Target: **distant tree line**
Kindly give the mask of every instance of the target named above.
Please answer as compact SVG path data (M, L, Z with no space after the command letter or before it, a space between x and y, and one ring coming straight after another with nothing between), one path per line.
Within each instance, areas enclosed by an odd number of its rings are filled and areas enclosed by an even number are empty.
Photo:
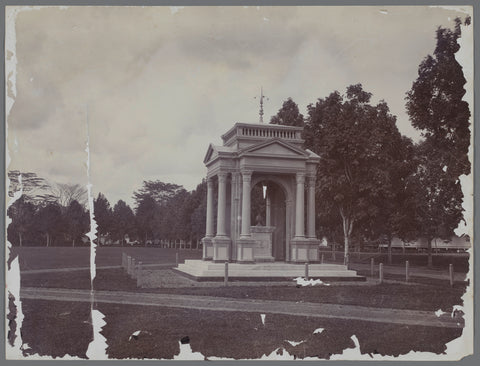
M100 193L94 200L94 215L97 225L97 241L102 245L112 244L123 245L135 243L144 245L181 240L195 243L205 235L206 205L206 183L202 182L190 193L179 185L158 181L144 181L142 188L134 193L135 211L125 201L120 200L112 206L104 194ZM34 173L21 173L17 171L9 171L10 185L9 195L13 198L15 194L20 195L8 209L7 213L12 221L8 228L8 240L16 246L66 246L90 245L85 235L90 229L89 213L85 206L87 201L86 189L79 185L51 184Z
M9 196L17 198L12 205L8 206L7 214L12 221L7 230L8 240L15 245L22 246L48 246L69 245L73 246L85 244L82 240L84 235L90 228L89 215L85 208L87 200L86 188L78 184L52 184L33 173L21 173L17 171L11 171L7 174L10 180Z

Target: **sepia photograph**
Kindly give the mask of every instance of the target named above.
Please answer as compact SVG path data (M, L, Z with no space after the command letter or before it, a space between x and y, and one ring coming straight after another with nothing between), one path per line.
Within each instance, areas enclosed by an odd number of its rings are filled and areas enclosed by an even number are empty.
M5 6L5 318L5 351L7 360L340 360L457 361L474 353L473 249L474 239L473 108L474 30L473 6Z

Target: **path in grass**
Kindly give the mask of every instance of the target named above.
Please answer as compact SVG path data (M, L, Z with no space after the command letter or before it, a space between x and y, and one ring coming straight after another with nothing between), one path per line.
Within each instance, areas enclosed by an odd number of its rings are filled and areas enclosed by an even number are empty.
M152 306L204 310L264 313L315 317L322 318L349 319L383 323L455 328L464 328L463 318L446 313L438 315L433 312L425 311L367 307L346 305L302 302L221 298L205 296L199 296L168 294L134 293L115 291L94 291L94 301L98 303L107 303ZM20 294L22 299L37 299L59 301L68 301L91 302L91 292L87 290L82 290L34 288L22 288Z

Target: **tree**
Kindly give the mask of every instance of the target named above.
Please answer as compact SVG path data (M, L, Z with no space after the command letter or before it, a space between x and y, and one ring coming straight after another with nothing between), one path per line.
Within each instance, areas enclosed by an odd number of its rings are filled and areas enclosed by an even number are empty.
M73 201L76 201L85 208L87 201L87 188L79 184L70 184L56 183L51 186L50 191L51 195L60 205L64 207L68 207Z
M48 193L51 188L50 184L43 178L37 176L36 173L30 172L22 173L18 170L8 171L8 177L10 181L9 189L8 193L9 197L13 198L15 193L21 190L25 202L30 202L35 204L46 203L55 201L55 197Z
M380 203L377 218L370 222L370 227L367 226L369 234L368 238L375 238L382 237L386 239L388 246L388 263L392 264L392 241L395 236L405 241L414 239L418 233L418 228L414 213L416 208L417 202L415 198L419 188L418 181L413 176L418 168L418 163L415 157L415 147L410 138L394 133L395 138L391 140L391 144L385 146L386 150L387 165L384 170L388 173L390 183L389 188L390 193L389 198Z
M153 233L155 225L155 213L157 209L158 205L152 196L146 195L139 203L136 212L136 223L138 231L141 236L145 241L145 246L149 237L153 237Z
M100 192L95 200L94 198L94 217L97 224L97 231L100 236L107 236L112 230L112 212L110 204L106 197Z
M80 203L75 200L72 200L66 209L64 214L65 224L67 231L66 233L68 238L72 241L72 246L75 247L75 241L88 231L89 225L89 216L87 212L85 212L84 207Z
M34 204L28 201L24 194L11 205L8 207L7 214L12 220L11 224L9 225L9 240L13 243L17 241L16 239L14 240L10 235L15 235L15 237L18 238L18 245L23 247L23 240L27 232L31 230L34 224L36 208Z
M153 198L155 202L161 205L165 204L181 190L184 189L183 187L175 184L169 183L165 183L158 180L154 181L143 181L143 187L133 193L133 198L137 207L147 196Z
M363 90L360 83L348 87L345 97L335 91L324 99L319 99L316 104L308 106L308 115L304 131L305 146L321 156L317 177L317 211L320 215L331 215L334 210L339 214L344 240L344 262L348 264L352 233L355 225L368 225L378 219L384 201L391 199L391 187L392 183L388 168L393 158L389 147L393 144L401 144L402 140L395 123L395 117L391 115L385 102L381 102L376 105L369 105L371 94Z
M45 234L46 242L46 246L48 247L53 245L56 237L60 234L63 228L65 227L64 222L62 215L61 207L56 203L49 203L38 210L35 221L38 223L40 231Z
M276 115L271 117L270 123L273 124L302 127L304 124L304 120L303 115L299 112L298 105L290 98L283 102L282 108L280 109Z
M122 245L124 244L125 235L128 234L130 238L134 230L135 224L135 216L132 210L123 200L119 200L115 205L113 209L113 222L112 229L113 227L114 238L120 240Z
M436 47L432 56L428 55L419 66L418 77L407 94L406 108L413 126L421 131L423 140L418 147L419 168L416 175L421 189L417 193L417 202L423 206L418 208L417 213L420 234L428 240L428 266L432 267L432 241L436 236L449 237L463 218L462 205L463 195L459 181L461 174L469 175L471 168L468 153L470 142L469 120L470 114L468 103L462 100L465 93L464 86L466 82L462 69L454 57L460 47L457 41L461 34L461 20L456 18L454 30L439 27L436 32ZM466 18L465 25L470 25L470 19Z

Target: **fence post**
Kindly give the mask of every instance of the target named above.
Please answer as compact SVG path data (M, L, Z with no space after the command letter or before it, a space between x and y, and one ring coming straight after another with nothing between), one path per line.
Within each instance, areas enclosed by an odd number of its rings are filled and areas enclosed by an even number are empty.
M454 283L454 279L453 264L449 264L449 270L450 286L452 286L453 288Z
M123 271L125 268L125 254L126 253L122 252L121 265Z
M383 283L383 276L384 278L383 269L383 263L380 263L379 266L379 277L380 283Z
M129 256L127 256L127 275L130 275L131 269L131 257Z
M134 258L132 258L131 272L131 276L133 280L134 279L136 278L136 262Z
M372 278L374 275L374 258L371 258L371 265L370 272Z
M137 272L136 276L137 282L137 287L141 287L142 285L142 274L143 268L142 263L143 262L139 261L137 267Z
M305 278L308 282L309 278L309 265L307 261L305 264Z
M321 264L324 264L324 255L322 252L321 259Z
M224 286L228 286L228 262L225 262L224 273Z
M176 255L176 267L178 267L179 263L179 255L177 250Z
M407 284L409 281L409 261L406 261L406 266L405 270L406 280Z

